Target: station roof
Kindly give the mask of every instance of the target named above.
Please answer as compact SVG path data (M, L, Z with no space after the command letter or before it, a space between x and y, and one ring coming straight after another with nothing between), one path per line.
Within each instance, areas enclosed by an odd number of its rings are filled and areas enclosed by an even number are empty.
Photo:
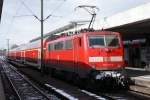
M130 38L128 37L140 38L148 36L150 37L150 12L149 14L150 10L150 3L149 3L139 6L136 7L123 12L117 14L109 17L107 18L105 18L105 22L104 29L114 31L120 32L125 36L123 37Z
M0 0L0 21L1 19L2 10L3 4L3 0Z

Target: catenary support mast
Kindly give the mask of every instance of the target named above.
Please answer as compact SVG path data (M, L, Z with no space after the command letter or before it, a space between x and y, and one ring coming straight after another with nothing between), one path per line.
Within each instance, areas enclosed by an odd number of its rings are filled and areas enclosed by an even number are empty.
M44 68L45 69L43 65L43 50L44 52L43 47L43 20L44 22L43 17L43 0L41 0L41 71L44 72Z
M9 56L9 39L7 39L7 48L8 46L7 52L7 56Z

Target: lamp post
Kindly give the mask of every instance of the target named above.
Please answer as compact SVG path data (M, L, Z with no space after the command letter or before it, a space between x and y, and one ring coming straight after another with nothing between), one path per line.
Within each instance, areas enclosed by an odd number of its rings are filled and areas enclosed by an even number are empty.
M11 39L7 39L7 55L9 58L9 40Z

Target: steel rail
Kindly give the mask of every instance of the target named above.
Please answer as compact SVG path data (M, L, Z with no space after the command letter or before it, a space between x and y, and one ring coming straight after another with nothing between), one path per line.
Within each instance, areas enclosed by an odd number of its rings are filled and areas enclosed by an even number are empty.
M37 87L33 84L24 76L19 73L16 69L9 65L4 62L2 63L4 63L2 67L3 67L3 70L7 77L14 90L18 96L18 97L20 100L24 100L26 98L35 98L45 100L49 100L49 97Z

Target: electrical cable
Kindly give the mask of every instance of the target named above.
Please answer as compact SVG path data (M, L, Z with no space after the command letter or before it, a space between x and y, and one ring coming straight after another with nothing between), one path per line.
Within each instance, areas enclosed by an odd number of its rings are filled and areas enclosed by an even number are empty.
M11 21L8 27L8 29L6 33L7 35L9 33L13 26L13 21L14 23L15 17L14 17L16 14L17 16L17 14L21 8L22 6L20 4L16 11L14 15L13 17L12 15L12 17Z
M33 11L27 6L23 0L20 0L21 3L32 15L33 16L37 19L39 20L39 19Z
M51 17L51 16L56 17L61 17L59 16L54 16L53 13L61 7L67 0L62 0L65 1L61 3L48 15L44 20L44 21Z

